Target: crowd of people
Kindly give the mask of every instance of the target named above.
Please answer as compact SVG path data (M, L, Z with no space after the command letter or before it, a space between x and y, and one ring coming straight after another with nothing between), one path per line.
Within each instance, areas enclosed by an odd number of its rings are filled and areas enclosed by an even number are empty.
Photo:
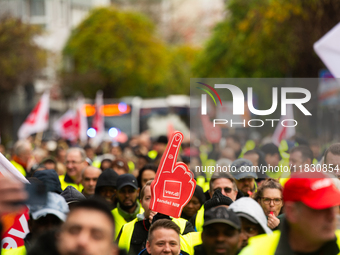
M150 210L149 206L152 198L151 184L156 175L159 163L166 148L168 140L164 135L152 142L147 136L134 136L126 144L102 143L97 149L90 145L76 146L63 141L51 143L43 141L38 146L34 140L18 140L11 149L0 146L0 151L31 184L45 187L46 195L44 203L29 204L28 234L24 238L24 246L9 249L3 243L2 254L51 254L60 255L101 254L156 255L163 254L182 255L289 254L340 254L340 231L336 221L340 216L340 183L338 176L340 161L340 143L331 144L323 151L314 144L309 144L305 141L287 142L282 146L278 147L272 143L258 144L252 141L244 146L236 135L228 136L224 148L204 144L194 147L187 140L182 144L178 160L187 164L196 180L196 186L193 196L183 208L180 219ZM0 176L0 211L2 228L9 226L5 216L10 213L20 213L24 208L29 194L23 183L7 176ZM209 165L215 165L214 171L195 171ZM282 171L282 166L287 166L290 171ZM218 171L218 169L229 169L229 171Z

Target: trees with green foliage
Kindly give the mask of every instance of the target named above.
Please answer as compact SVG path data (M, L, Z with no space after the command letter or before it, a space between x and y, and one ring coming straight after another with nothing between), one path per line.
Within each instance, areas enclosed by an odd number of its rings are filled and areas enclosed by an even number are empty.
M43 65L44 61L44 55L42 50L34 43L33 38L41 33L41 31L38 27L23 23L21 20L8 16L0 18L0 95L13 90L17 85L24 85L29 82L32 82L37 73Z
M0 129L1 135L0 143L9 140L12 132L13 132L11 117L12 117L9 113L10 97L11 93L19 86L24 86L27 91L33 88L32 84L37 75L45 63L45 52L38 45L34 43L34 37L40 35L42 31L39 27L24 23L19 19L9 16L4 16L0 18L0 110L1 114L0 123ZM16 105L16 102L12 103L12 105ZM15 119L19 119L17 115Z
M313 43L340 21L340 2L336 0L313 0L309 1L299 0L294 1L276 0L266 0L262 1L252 0L232 0L228 2L226 19L216 26L213 35L207 43L194 68L194 75L200 77L285 77L289 76L296 77L317 77L319 69L324 66L314 52Z
M179 89L183 89L183 79L187 74L183 72L193 60L193 50L183 48L172 49L168 47L156 36L154 25L148 18L137 12L120 11L114 8L101 8L95 10L74 30L65 47L63 53L66 64L62 75L65 93L70 95L77 91L81 91L85 96L94 97L97 90L102 89L105 97L118 97L130 95L137 95L146 97L163 96L169 93L184 93ZM188 90L189 92L189 80L186 80Z

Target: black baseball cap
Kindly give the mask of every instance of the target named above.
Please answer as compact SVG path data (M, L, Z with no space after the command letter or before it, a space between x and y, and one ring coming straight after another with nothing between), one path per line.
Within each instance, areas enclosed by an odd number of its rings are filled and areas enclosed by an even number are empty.
M238 230L242 229L241 228L241 223L239 218L234 211L226 208L226 207L221 206L219 207L215 207L205 211L204 216L204 223L203 227L205 227L212 224L218 223L222 223L227 224L233 227Z
M117 180L117 189L119 190L126 186L130 186L136 189L138 189L138 184L136 178L131 174L122 174L124 175L120 175Z

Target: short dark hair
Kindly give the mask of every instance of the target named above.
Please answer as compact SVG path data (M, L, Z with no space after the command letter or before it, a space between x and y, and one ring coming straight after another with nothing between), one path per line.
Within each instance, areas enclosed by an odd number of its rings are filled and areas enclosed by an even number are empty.
M324 163L328 163L326 162L327 156L329 152L334 155L340 156L340 143L336 143L332 144L325 152L324 157Z
M301 152L303 160L310 159L312 164L313 160L313 153L312 151L308 146L304 145L298 145L300 146L293 147L289 152L290 154L296 152Z
M232 182L233 188L236 191L238 191L236 182L232 175L230 173L226 172L214 172L214 174L213 174L209 183L209 188L211 193L212 191L212 185L215 180L223 178L230 180Z
M113 216L109 207L104 201L104 200L97 197L96 198L96 199L91 198L84 200L82 200L74 204L74 205L71 209L69 215L71 215L74 211L82 209L93 210L101 212L104 214L105 214L112 224L113 229L115 229L115 225Z
M141 185L142 178L141 180L144 171L149 170L154 171L156 174L158 167L154 164L147 164L141 168L139 172L137 179L136 177L138 185L140 188L144 188Z
M278 148L278 146L277 146L273 143L269 143L264 145L259 149L266 155L269 154L269 155L273 156L271 155L278 154L279 156L281 161L281 157L280 152Z
M151 225L151 226L148 233L148 241L151 243L153 237L152 236L153 232L158 229L162 228L167 229L171 229L175 231L179 236L180 234L180 227L175 223L171 220L167 219L160 219L156 221Z

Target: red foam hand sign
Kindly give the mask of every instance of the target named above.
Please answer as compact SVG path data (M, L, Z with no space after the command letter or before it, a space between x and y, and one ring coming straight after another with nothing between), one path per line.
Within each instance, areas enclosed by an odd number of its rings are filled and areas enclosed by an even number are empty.
M179 149L184 135L180 132L175 132L171 137L159 165L156 176L151 185L151 196L150 209L153 211L177 218L180 217L183 207L189 202L193 195L195 189L196 183L191 172L183 162L176 163Z

